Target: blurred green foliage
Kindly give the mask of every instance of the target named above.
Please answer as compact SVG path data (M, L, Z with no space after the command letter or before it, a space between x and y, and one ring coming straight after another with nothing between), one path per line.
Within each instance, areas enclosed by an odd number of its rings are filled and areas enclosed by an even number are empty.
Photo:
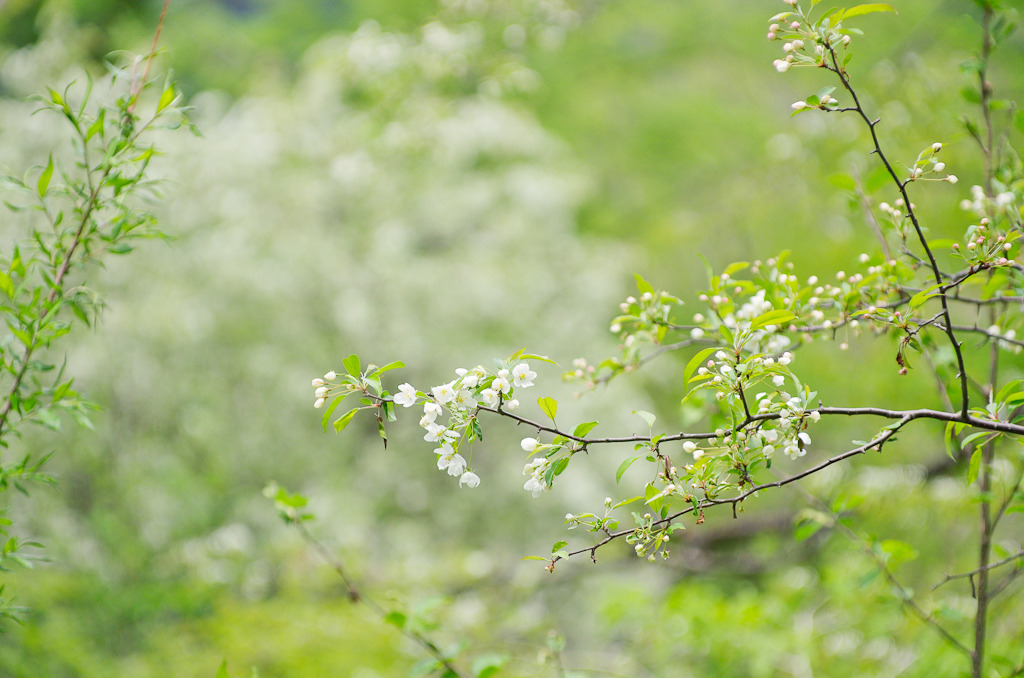
M177 242L154 245L109 269L101 282L110 306L97 333L80 333L70 359L82 389L103 406L95 433L73 433L59 445L52 465L61 487L14 505L54 561L47 568L15 574L19 601L36 612L0 637L1 672L14 676L212 676L224 657L234 676L402 675L419 657L399 636L351 607L331 573L279 524L260 490L269 479L306 492L320 520L313 527L371 589L413 605L438 601L443 640L470 639L474 651L511 653L507 675L558 675L535 659L551 627L566 636L562 665L594 675L950 675L951 653L933 631L908 618L858 546L827 530L801 542L792 537L801 499L766 495L733 522L723 512L688 530L662 566L634 562L626 548L602 553L599 567L562 562L552 576L519 557L549 548L564 512L597 509L620 460L595 456L558 492L533 502L522 490L516 432L488 441L486 499L454 491L409 430L384 453L371 427L358 438L321 436L308 380L354 351L383 363L396 357L428 368L406 377L416 384L449 379L451 369L527 346L567 364L577 355L609 353L606 325L634 270L683 297L706 282L696 251L715 263L772 256L785 248L805 274L848 269L873 242L856 206L834 187L834 174L872 171L863 132L839 116L790 116L790 104L823 84L813 71L774 73L764 20L779 3L553 2L264 1L174 2L162 39L162 59L194 104L203 140L166 139L159 169L168 180L161 224ZM909 159L936 139L966 187L980 177L980 164L958 119L969 111L958 63L975 50L979 34L969 2L896 2L900 15L867 17L851 70L884 122L880 130L894 157ZM8 169L29 165L53 139L22 97L90 70L112 49L147 51L162 3L12 0L0 6L2 154ZM851 516L859 533L909 542L921 557L899 567L909 580L933 583L973 562L965 548L976 528L972 498L935 438L920 432L885 453L856 460L809 489L829 500L843 494L861 501ZM915 373L898 382L863 377L894 372L890 338L854 343L845 363L817 345L800 354L823 397L852 404L937 401L928 375ZM678 375L667 364L577 402L552 385L568 415L587 410L611 429L623 402L655 411L667 426L681 425ZM960 192L940 184L923 189L922 217L936 235L961 230ZM1024 44L1019 37L999 49L993 80L1000 96L1022 99ZM970 591L960 583L958 605L938 612L966 630ZM837 430L822 445L844 445L861 432ZM1012 616L1017 583L994 614ZM25 443L45 452L56 445L30 437ZM546 387L558 377L555 368L540 373Z

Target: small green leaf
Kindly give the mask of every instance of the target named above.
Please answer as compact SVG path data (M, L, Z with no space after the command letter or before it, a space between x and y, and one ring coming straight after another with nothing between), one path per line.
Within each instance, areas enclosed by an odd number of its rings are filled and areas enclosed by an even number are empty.
M549 559L548 557L536 556L525 556L520 559L523 560L533 560L548 561Z
M336 432L342 431L351 421L355 415L361 408L357 407L350 410L333 422Z
M945 428L944 440L947 454L951 460L956 461L956 453L960 451L960 447L959 442L954 435L954 422L948 422Z
M890 5L886 3L869 3L858 5L842 11L836 15L834 22L837 23L850 17L872 13L889 11L888 12L897 13L895 9Z
M405 364L401 361L392 361L381 367L380 367L373 371L374 375L380 374L384 372L399 368L404 368Z
M811 520L800 522L794 531L794 539L797 541L804 541L806 540L821 530L824 526L819 522Z
M979 472L982 455L982 451L981 448L977 448L972 455L970 461L967 480L968 484L973 484L977 478Z
M327 407L322 416L322 426L325 432L326 432L328 422L333 412L338 406L350 393L345 393L334 398L328 407Z
M45 196L49 184L53 173L54 167L51 153L47 164L40 176L37 182L37 187L38 195L41 197Z
M544 413L554 422L557 411L557 402L552 398L544 396L538 399L538 403Z
M175 100L176 96L173 85L169 83L162 93L156 110L157 113L161 112Z
M576 426L572 434L574 437L581 438L586 436L592 429L598 425L598 422L588 422L582 423Z
M776 309L760 315L751 321L751 330L758 330L770 325L779 325L796 318L795 314L788 310L784 309Z
M620 480L625 471L627 470L630 465L641 457L637 456L623 461L618 468L616 474L616 483L619 483Z
M710 356L721 349L718 347L709 347L702 350L695 354L687 364L684 370L684 381L689 383L691 377L696 371L706 360Z
M353 376L359 376L361 372L361 365L359 357L354 353L343 360L343 365L347 372L349 374Z
M638 415L644 420L648 427L652 429L656 419L655 415L649 412L641 410L635 410L631 413Z
M0 271L0 289L5 295L13 300L15 295L15 288L11 279L6 273Z
M407 615L400 611L390 611L384 617L384 621L400 629L405 627L407 620Z
M536 354L529 353L525 353L520 356L521 360L522 359L536 360L558 366L558 363L550 358L549 357Z
M653 294L654 290L651 284L647 281L639 274L635 274L638 290L642 293L649 293Z
M228 675L227 668L226 659L222 661L222 662L216 674L216 678L229 678L229 673Z
M924 289L913 295L908 303L910 309L912 310L917 308L927 301L929 299L939 294L940 283L936 283Z
M552 554L567 546L567 541L559 541L554 543L552 549Z

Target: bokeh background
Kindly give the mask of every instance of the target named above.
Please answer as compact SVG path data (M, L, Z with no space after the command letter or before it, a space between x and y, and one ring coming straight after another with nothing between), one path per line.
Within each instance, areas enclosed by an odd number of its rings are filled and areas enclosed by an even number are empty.
M318 519L311 527L375 597L435 616L443 642L469 641L468 655L506 655L505 675L563 675L541 656L552 631L565 637L564 675L683 676L944 675L962 663L933 631L907 616L856 543L828 534L794 540L795 518L809 503L797 493L758 498L735 521L723 510L682 534L670 560L650 566L622 543L601 550L598 563L561 562L553 575L521 556L548 553L554 540L588 543L561 523L566 512L598 511L605 496L630 497L646 481L638 465L616 486L613 472L630 449L593 454L538 500L522 490L522 431L495 421L473 462L485 484L467 492L438 472L411 414L399 418L388 451L359 419L341 436L322 434L308 383L353 352L377 364L400 358L410 366L394 378L424 387L452 379L452 372L526 347L568 366L578 355L598 360L617 351L607 324L637 273L691 302L706 281L700 252L716 267L786 251L804 276L853 269L875 246L858 207L837 186L836 174L872 172L863 131L851 117L791 114L790 105L831 82L812 69L775 73L779 45L764 40L768 17L784 8L781 2L741 0L696 3L661 0L172 0L161 40L160 70L173 73L202 135L166 134L155 171L166 180L157 210L168 236L96 273L109 307L96 331L79 330L67 360L82 390L101 406L95 429L29 437L20 444L55 453L50 467L60 484L11 501L20 532L43 541L49 562L3 577L29 615L0 633L0 676L212 676L224 658L234 676L403 676L420 656L398 633L350 605L332 571L280 522L261 491L270 480L310 496ZM935 140L962 183L925 185L917 199L931 233L955 235L969 222L957 205L982 170L960 118L974 112L960 91L971 82L959 67L980 42L974 2L897 0L898 13L864 16L851 69L892 156L908 162ZM97 73L112 50L148 51L162 3L151 0L5 0L0 5L0 162L15 175L42 159L59 137L25 97ZM921 426L881 456L858 459L806 486L823 498L849 497L857 531L904 541L919 554L897 570L922 596L944 573L972 568L975 513L960 464L946 464L940 431ZM828 343L801 350L798 370L831 404L936 405L929 375L896 378L889 338L852 338L848 353ZM682 354L576 400L556 367L538 365L537 393L558 397L565 417L627 434L639 426L632 409L654 410L667 430L690 424L680 409ZM992 72L998 96L1020 99L1024 88L1024 43L1017 37L1000 48ZM972 603L966 585L952 586L936 614L964 631ZM808 462L870 433L834 427L818 431ZM1019 583L995 603L998 620L1019 614ZM997 653L1012 651L1015 628L996 622ZM999 548L1019 549L1019 522Z

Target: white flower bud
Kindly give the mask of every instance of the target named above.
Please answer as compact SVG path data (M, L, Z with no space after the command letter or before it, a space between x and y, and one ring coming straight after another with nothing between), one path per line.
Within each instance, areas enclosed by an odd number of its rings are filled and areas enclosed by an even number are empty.
M333 371L329 371L331 372L326 373L323 378L327 381L332 381L337 378L337 374Z

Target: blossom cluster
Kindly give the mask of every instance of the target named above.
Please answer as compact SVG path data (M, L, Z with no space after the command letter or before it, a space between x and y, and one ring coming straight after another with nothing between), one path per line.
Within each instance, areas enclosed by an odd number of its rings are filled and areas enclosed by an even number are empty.
M389 397L386 391L380 391L380 404L410 408L421 403L424 408L418 424L424 429L424 441L436 444L437 468L458 479L460 487L475 488L481 483L479 476L470 469L470 462L461 453L467 443L471 443L482 437L476 416L480 408L515 410L521 405L515 396L518 391L532 387L537 374L526 361L519 361L516 354L496 370L489 370L480 365L470 369L460 368L455 370L456 378L431 388L429 392L420 391L408 382L400 384L395 394ZM313 380L315 408L321 408L335 389L341 388L344 394L358 389L359 378L349 374L337 384L338 374L330 372ZM362 379L364 392L367 379L365 373Z

